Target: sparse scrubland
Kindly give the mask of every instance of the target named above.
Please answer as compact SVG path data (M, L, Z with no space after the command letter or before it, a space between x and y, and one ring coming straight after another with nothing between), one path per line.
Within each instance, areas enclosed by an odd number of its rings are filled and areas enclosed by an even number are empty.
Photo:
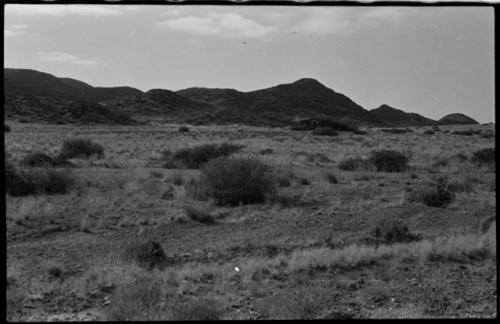
M452 125L395 131L363 130L367 136L349 129L335 129L337 136L316 136L308 126L302 131L279 128L263 128L237 125L223 126L166 125L162 126L82 126L29 124L8 121L12 131L5 133L6 166L7 320L14 321L300 319L496 317L496 206L494 125L456 126ZM326 122L313 128L338 126Z

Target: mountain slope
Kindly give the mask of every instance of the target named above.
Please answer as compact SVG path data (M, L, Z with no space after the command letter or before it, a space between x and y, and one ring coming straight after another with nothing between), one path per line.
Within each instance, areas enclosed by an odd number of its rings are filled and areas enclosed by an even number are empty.
M404 111L391 107L385 104L375 109L370 110L370 113L387 122L391 124L391 126L401 127L418 126L435 125L436 122L434 120L427 118L415 113L408 113Z
M449 114L438 120L437 123L440 125L448 125L459 124L463 125L472 124L477 124L479 123L475 120L463 114L459 113L452 113L454 114Z
M111 100L129 96L134 96L142 94L142 91L129 87L113 87L109 88L101 87L94 87L81 81L69 78L59 78L47 73L26 69L4 69L4 92L13 95L32 95L58 98L84 101L97 102L105 100Z
M111 111L123 113L137 120L144 121L150 121L155 120L159 122L201 124L213 122L212 113L212 106L201 102L195 102L181 96L170 90L158 89L153 89L137 96L131 96L113 100L104 101L100 103Z
M124 113L113 111L97 103L88 102L41 96L31 95L16 95L8 94L5 96L4 109L4 114L7 118L12 119L25 120L31 122L43 122L61 124L69 123L80 124L104 124L113 125L117 124L124 125L133 125L138 123Z
M367 111L346 96L330 89L313 79L305 78L289 84L284 84L269 88L248 92L241 92L231 89L190 88L177 91L177 93L193 101L213 105L215 110L215 119L224 123L242 123L260 125L283 126L288 125L296 119L305 118L333 118L339 121L354 124L386 126L385 122Z

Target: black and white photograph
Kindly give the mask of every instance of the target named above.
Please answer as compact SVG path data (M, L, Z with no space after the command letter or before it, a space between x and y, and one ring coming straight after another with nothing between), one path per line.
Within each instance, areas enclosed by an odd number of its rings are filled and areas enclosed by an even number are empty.
M10 322L383 319L497 318L495 106L495 8L487 3L346 3L331 1L306 1L128 2L7 1L3 6L4 30L4 161L6 306L4 319Z

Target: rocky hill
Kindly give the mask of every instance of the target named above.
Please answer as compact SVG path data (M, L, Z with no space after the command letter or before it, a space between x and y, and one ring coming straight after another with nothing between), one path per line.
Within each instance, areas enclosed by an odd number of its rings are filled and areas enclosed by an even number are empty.
M434 120L427 118L415 113L408 113L402 110L391 107L385 104L384 104L379 107L375 109L370 110L370 113L387 122L392 126L399 127L420 126L435 125L436 123Z
M475 120L463 114L459 113L452 113L454 114L449 114L445 116L437 121L437 124L442 125L448 125L459 124L464 125L473 124L477 124L479 123Z

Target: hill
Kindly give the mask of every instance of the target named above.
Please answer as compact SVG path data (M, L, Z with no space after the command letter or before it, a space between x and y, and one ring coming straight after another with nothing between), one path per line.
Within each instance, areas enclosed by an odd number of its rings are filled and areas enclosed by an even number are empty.
M326 87L316 80L305 78L289 84L282 84L274 87L248 92L241 92L231 89L190 88L178 91L177 93L196 102L202 102L214 106L215 110L214 119L223 123L239 122L244 124L279 126L290 125L294 120L306 118L333 118L338 121L356 125L385 126L385 122L361 107L346 96Z
M95 102L117 99L122 97L135 96L144 93L137 89L129 87L94 87L84 82L69 78L59 78L47 73L26 69L10 69L8 68L4 70L4 90L6 94L15 95L22 95L51 97L65 99Z
M454 114L449 114L445 116L437 121L437 124L442 125L451 125L455 124L462 125L475 124L479 124L477 121L463 114L459 113L452 113Z
M393 126L398 127L420 126L435 125L436 123L434 120L427 118L415 113L408 113L402 110L391 107L385 104L384 104L379 107L375 109L370 110L370 113L385 121Z

